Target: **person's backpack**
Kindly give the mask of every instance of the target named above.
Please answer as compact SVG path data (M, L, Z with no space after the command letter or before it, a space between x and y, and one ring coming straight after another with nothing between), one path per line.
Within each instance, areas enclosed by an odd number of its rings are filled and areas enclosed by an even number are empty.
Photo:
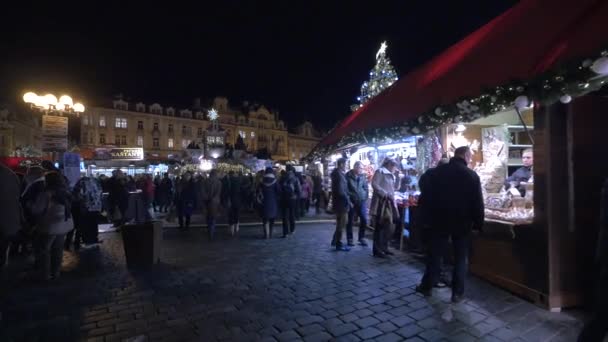
M295 194L295 187L293 183L294 182L289 179L289 177L285 177L282 182L281 185L283 196L283 198L288 199L292 199Z

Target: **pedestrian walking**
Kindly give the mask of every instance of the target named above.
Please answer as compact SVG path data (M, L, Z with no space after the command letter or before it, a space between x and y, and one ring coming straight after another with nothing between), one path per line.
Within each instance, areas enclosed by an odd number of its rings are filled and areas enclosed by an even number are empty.
M109 192L108 200L111 213L110 217L114 223L115 228L121 226L126 220L128 205L128 198L129 194L127 188L127 180L124 174L121 170L114 170L108 184Z
M176 191L176 207L179 225L179 230L189 229L191 220L191 216L196 206L197 193L194 181L191 172L186 172L178 183Z
M215 229L216 219L219 214L221 204L222 184L221 180L218 177L218 173L216 169L210 171L209 178L203 182L202 196L204 203L203 208L205 212L208 230L209 239L213 241L215 234Z
M395 222L399 217L394 196L396 179L394 174L398 165L396 161L390 158L386 158L382 165L382 167L375 172L372 181L373 194L370 206L370 212L374 228L373 256L381 258L385 258L389 255L394 255L389 249L389 241L393 231Z
M173 195L173 191L174 189L172 180L169 177L168 173L164 173L163 177L160 184L159 191L159 211L161 212L168 213L169 208L171 207Z
M17 175L4 165L0 164L0 186L2 189L2 193L0 196L0 207L3 211L2 219L0 221L0 273L5 268L8 263L8 256L10 243L16 236L21 227L21 210L19 198L20 198L20 184Z
M72 210L78 217L73 216L73 220L77 229L75 239L73 242L76 249L80 248L80 242L84 243L85 247L90 247L100 243L98 236L98 219L102 206L102 195L101 188L98 182L93 178L86 176L80 179L76 184L72 193L73 198L72 207L78 207L78 210ZM69 250L72 243L73 230L66 235L65 247Z
M36 199L40 193L43 193L45 188L45 175L46 171L40 166L34 166L29 168L24 179L24 185L20 200L23 218L23 225L22 229L13 243L13 249L17 251L20 247L24 253L27 249L27 247L32 241L33 234L38 217L35 216L32 210Z
M65 235L73 228L73 223L71 215L71 207L72 197L62 175L54 171L46 174L45 179L45 191L36 198L33 208L34 215L40 218L36 224L36 238L35 245L37 264L39 268L39 278L44 281L58 278L62 261Z
M305 216L308 212L308 204L310 200L311 194L311 189L304 175L299 175L299 179L301 186L301 192L299 200L299 212L300 210L299 216L301 217Z
M322 202L323 194L323 181L319 171L318 170L313 173L312 179L313 185L312 189L313 195L312 201L313 200L315 206L315 210L317 215L320 214L320 210Z
M285 238L295 232L295 228L297 201L300 196L301 190L300 183L296 177L294 168L292 165L288 165L285 172L282 174L280 182L281 198L280 203L283 225L283 237Z
M333 239L333 243L338 251L350 251L349 247L343 244L342 239L342 234L346 226L349 211L353 206L350 200L347 182L345 174L346 170L346 158L340 158L337 162L336 168L331 172L332 190L332 194L333 208L336 215L336 228Z
M452 277L452 302L457 303L463 299L465 288L465 278L472 230L481 230L484 218L484 206L479 176L472 170L468 168L472 157L471 150L467 145L456 149L453 157L448 164L437 167L434 173L430 190L423 200L430 227L430 252L427 259L426 271L428 275L416 290L426 296L430 296L432 288L438 281L440 275L441 259L448 248L448 240L452 241L455 262Z
M268 167L265 171L262 181L257 190L256 201L260 207L260 212L264 229L264 238L272 238L273 234L273 229L276 217L278 216L279 199L281 194L277 180L272 168Z
M247 193L242 182L242 178L233 171L230 171L222 189L222 195L224 198L223 202L228 209L228 219L231 235L234 236L239 233L239 219L243 195L244 197Z
M353 169L347 172L346 177L349 197L353 205L348 212L348 218L346 227L347 235L347 242L349 246L354 246L353 231L353 227L355 216L359 218L359 226L358 241L361 246L367 246L367 243L365 239L365 234L367 227L368 220L367 213L367 206L369 195L369 190L366 175L363 174L363 164L358 160L354 165Z

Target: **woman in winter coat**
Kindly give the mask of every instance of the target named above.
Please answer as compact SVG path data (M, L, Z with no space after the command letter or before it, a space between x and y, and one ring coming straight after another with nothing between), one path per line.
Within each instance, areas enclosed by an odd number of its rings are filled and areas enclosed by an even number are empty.
M176 206L178 216L179 228L181 230L189 228L192 214L196 205L197 194L194 181L190 172L186 172L178 185L176 195ZM185 227L184 224L184 217L185 219Z
M37 264L40 268L40 276L42 280L46 280L55 279L59 277L62 261L65 236L73 227L73 221L71 215L71 206L72 198L64 179L62 175L56 172L50 172L45 175L46 190L38 196L34 208L35 213L39 219L36 225L36 229L37 235L35 245L37 260Z
M214 169L210 173L209 178L203 183L202 196L204 204L203 205L203 209L206 213L208 230L209 234L209 239L213 240L215 232L215 228L216 218L219 214L221 205L222 183L218 176L218 171Z
M265 171L261 184L258 186L256 199L258 204L260 207L260 212L264 228L264 239L272 238L274 224L275 220L278 215L278 203L280 196L280 191L275 174L270 166Z
M381 168L376 171L372 179L373 194L369 212L371 216L374 227L374 234L373 255L377 257L384 258L393 254L388 248L388 244L394 224L398 217L398 212L394 196L396 179L394 173L398 165L394 159L387 158L383 163Z

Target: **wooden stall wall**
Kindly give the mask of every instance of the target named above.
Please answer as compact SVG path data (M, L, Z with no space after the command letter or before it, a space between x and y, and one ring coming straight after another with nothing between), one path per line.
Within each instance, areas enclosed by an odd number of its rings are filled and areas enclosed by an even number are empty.
M594 271L594 259L599 227L600 195L601 186L608 175L608 153L605 151L608 131L608 98L596 93L578 99L572 102L568 109L569 129L569 149L571 162L570 173L571 171L570 183L573 195L569 230L576 235L576 255L574 269L567 276L578 281L577 285L580 292L585 295L584 299L587 304L593 302L591 296Z

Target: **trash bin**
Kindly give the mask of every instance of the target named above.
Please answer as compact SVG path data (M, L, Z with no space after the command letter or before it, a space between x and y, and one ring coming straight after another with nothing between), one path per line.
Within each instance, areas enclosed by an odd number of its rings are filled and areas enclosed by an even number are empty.
M150 222L130 224L124 224L121 229L126 260L128 267L146 267L160 262L161 245L162 239L162 221L150 221Z

